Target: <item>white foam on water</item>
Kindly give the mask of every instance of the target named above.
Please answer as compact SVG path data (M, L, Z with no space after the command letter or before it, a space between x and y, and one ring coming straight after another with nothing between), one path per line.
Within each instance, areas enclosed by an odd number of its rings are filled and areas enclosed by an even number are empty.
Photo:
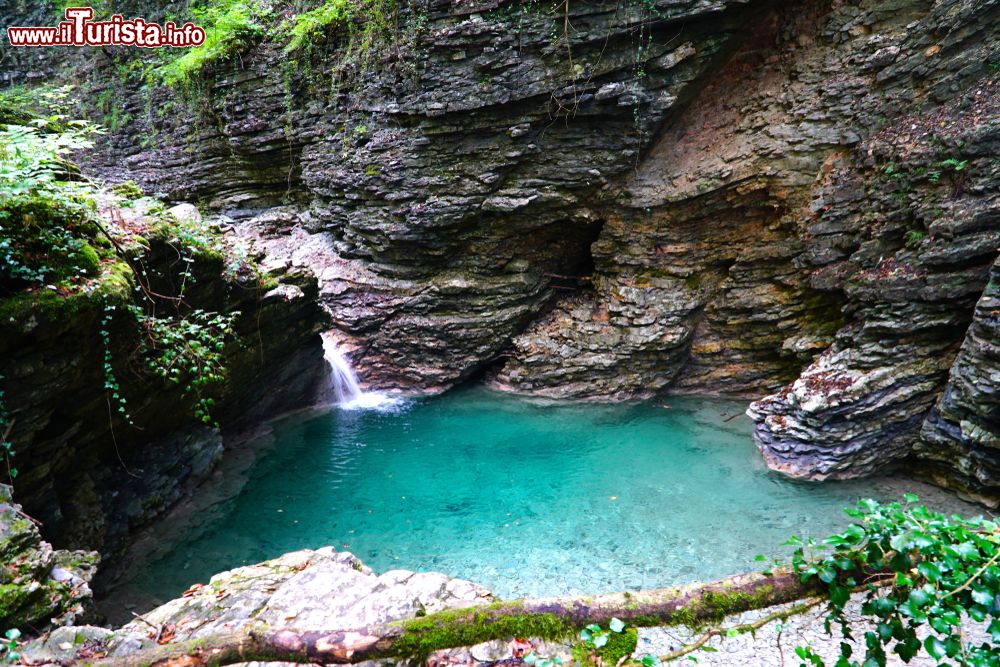
M341 352L333 335L328 332L322 335L324 355L330 371L328 395L333 403L344 410L373 409L379 410L391 408L399 403L401 399L378 392L367 392L361 389L356 375L347 359Z

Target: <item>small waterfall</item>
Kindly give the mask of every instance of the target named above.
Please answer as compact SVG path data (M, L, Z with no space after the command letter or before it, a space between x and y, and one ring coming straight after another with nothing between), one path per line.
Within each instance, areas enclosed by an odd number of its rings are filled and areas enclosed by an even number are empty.
M361 389L357 377L346 358L341 352L334 337L328 332L322 335L324 355L329 368L329 390L327 396L334 403L343 408L349 409L362 408L377 408L395 404L398 400L377 392L366 392Z

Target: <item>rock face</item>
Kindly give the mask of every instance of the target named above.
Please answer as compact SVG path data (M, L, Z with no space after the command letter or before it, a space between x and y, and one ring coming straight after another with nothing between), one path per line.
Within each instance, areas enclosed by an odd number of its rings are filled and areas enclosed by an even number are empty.
M229 217L283 268L311 269L362 381L378 387L438 392L479 374L500 389L558 397L609 399L643 397L667 390L755 397L756 440L770 466L808 480L859 476L911 455L926 460L932 473L979 495L1000 494L1000 479L989 471L990 399L989 326L976 326L956 359L997 253L997 64L1000 60L1000 2L996 0L810 0L796 4L758 0L662 0L636 5L585 0L551 9L531 3L434 1L401 5L392 38L359 56L345 31L331 28L304 52L288 53L279 30L230 60L214 63L186 94L121 79L109 63L82 62L90 99L121 99L116 132L89 165L104 175L132 178L177 198L201 198ZM35 53L7 65L10 81L55 65ZM130 9L156 19L157 10L137 0Z
M318 331L325 326L324 315L317 304L315 278L288 270L265 287L226 276L223 258L205 253L191 258L185 298L190 307L211 311L236 310L243 314L234 323L235 342L226 347L227 379L213 412L222 429L203 425L192 416L191 398L183 395L183 389L143 372L138 352L141 341L134 315L117 301L132 289L130 282L106 280L117 292L105 299L101 290L62 298L55 295L19 295L0 301L0 366L5 406L12 424L9 437L15 456L17 494L26 511L43 523L46 538L61 548L99 550L107 557L126 547L129 537L172 506L210 473L224 450L223 433L233 434L276 412L309 405L326 373ZM179 255L170 238L151 238L148 251L141 258L154 292L175 294L166 282ZM109 381L104 368L105 333L110 363L134 423L121 419L106 387ZM101 575L112 576L115 567L105 567Z
M440 0L424 8L406 7L400 20L408 27L395 39L397 56L359 73L347 71L333 91L309 85L314 78L329 76L341 61L337 43L314 45L309 65L289 69L281 43L262 43L242 60L250 65L241 72L222 65L212 75L211 90L197 102L204 115L194 126L183 113L156 117L144 109L183 104L158 90L150 102L137 95L127 99L125 113L134 119L111 150L95 157L94 168L109 174L122 173L175 195L207 197L235 218L276 231L296 227L323 238L330 250L320 267L322 299L356 348L352 360L363 380L379 387L441 391L491 364L558 291L592 272L590 246L599 234L612 178L633 168L658 127L692 98L747 21L757 20L759 10L745 2L668 2L622 10L612 3L571 4L569 40L562 32L565 17L544 7L507 5L480 14ZM158 137L153 147L142 149L139 133ZM291 204L276 212L271 207L283 198Z
M10 486L0 484L0 586L0 627L41 630L53 625L70 625L85 612L92 596L89 583L99 560L98 553L81 551L58 551L42 540L35 523L12 499Z
M916 456L943 463L948 430L939 409L927 415L946 383L990 385L990 363L978 362L973 370L969 356L989 330L974 326L968 333L965 357L951 365L972 318L974 305L987 283L1000 239L1000 211L996 185L1000 170L994 157L1000 144L1000 85L986 80L949 105L913 115L873 136L857 151L869 164L834 168L815 205L813 259L825 260L813 275L814 284L843 289L854 321L838 333L837 341L790 386L754 404L749 411L757 422L755 437L769 465L790 475L817 479L861 476L909 455L921 431L927 443L915 449ZM965 476L976 476L965 461L979 442L969 431L963 438L962 454L951 445L956 470ZM956 415L948 397L955 395L953 388L940 399L946 414ZM991 402L989 390L974 399Z
M996 262L989 274L989 281L975 308L973 320L951 369L944 389L923 424L914 452L938 480L945 484L954 485L970 495L994 504L997 482L1000 477L1000 402L996 396L1000 382L1000 358L997 347L1000 335L1000 266Z

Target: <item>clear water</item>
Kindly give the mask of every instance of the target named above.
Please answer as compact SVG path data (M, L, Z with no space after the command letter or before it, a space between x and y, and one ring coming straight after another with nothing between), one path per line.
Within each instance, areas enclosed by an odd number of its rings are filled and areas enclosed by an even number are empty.
M580 593L645 588L723 576L753 567L755 554L784 554L781 544L791 534L825 535L847 522L840 510L863 496L894 497L919 484L893 479L819 485L796 483L767 472L753 447L743 402L674 397L665 404L606 405L539 402L475 388L393 406L391 410L339 410L276 424L272 449L255 464L242 491L187 524L166 552L143 567L126 587L152 601L172 599L195 581L206 581L214 573L300 549L331 545L354 552L377 571L398 568L440 571L484 584L502 597Z

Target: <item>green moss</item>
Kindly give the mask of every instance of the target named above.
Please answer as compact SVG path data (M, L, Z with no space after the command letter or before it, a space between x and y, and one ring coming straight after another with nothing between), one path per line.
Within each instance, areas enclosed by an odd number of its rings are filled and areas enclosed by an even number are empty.
M143 197L143 192L136 182L132 180L128 180L112 186L109 190L114 194L129 199L137 199Z
M222 263L225 259L225 246L221 236L208 225L202 222L180 222L171 216L162 215L150 227L146 235L146 239L151 242L157 241L180 247L185 250L196 260Z
M85 275L95 275L100 269L100 255L93 245L85 242L78 251L77 264L81 272Z
M638 637L638 632L636 628L632 627L626 629L620 633L611 633L607 644L600 650L599 655L602 657L604 665L616 665L621 658L632 654L636 649Z
M510 637L536 637L548 639L558 639L572 636L575 628L571 623L554 614L536 614L516 613L521 607L520 602L501 602L474 611L460 610L439 612L427 617L420 617L395 623L405 631L395 647L396 655L402 658L414 657L421 658L436 650L456 646L470 646L497 638ZM489 613L501 610L509 612L502 615Z
M594 663L593 657L595 653L601 660L601 664L609 667L617 664L622 657L631 655L636 649L638 637L638 630L634 627L630 627L619 633L611 632L608 636L607 644L597 651L591 642L578 642L571 647L571 655L575 664L582 666Z
M766 604L773 590L772 586L763 586L752 594L740 592L725 592L719 593L708 591L703 596L703 609L708 612L705 616L706 621L717 623L721 621L727 616L752 608L759 608Z
M91 209L66 197L60 200L40 195L8 197L0 207L0 290L13 291L34 285L55 284L70 279L93 275L98 272L102 255L97 249L98 228L93 224Z
M124 305L130 301L130 294L133 284L133 273L125 262L115 262L104 266L101 275L88 285L88 289L75 288L76 291L63 295L55 291L43 288L27 292L22 292L0 301L0 328L12 325L19 326L27 322L32 316L53 319L68 317L89 308L106 304Z

